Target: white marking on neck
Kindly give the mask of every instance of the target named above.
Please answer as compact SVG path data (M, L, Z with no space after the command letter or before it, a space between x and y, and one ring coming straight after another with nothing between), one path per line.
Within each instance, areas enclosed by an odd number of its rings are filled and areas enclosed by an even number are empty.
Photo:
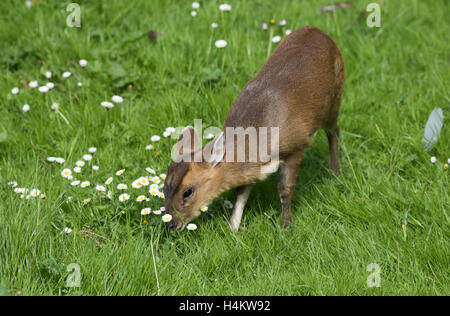
M261 165L260 174L263 176L267 176L270 174L274 173L278 170L279 166L279 160L271 160L269 163L262 166Z

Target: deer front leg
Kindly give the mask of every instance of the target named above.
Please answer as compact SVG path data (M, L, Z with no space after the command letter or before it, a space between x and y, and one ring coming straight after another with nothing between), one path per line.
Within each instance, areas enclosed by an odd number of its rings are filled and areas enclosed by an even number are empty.
M238 231L240 224L243 212L243 210L248 199L249 195L251 191L252 185L247 185L239 187L235 190L237 195L236 200L230 221L230 226L233 231Z
M289 228L292 221L291 202L293 191L295 187L297 176L298 170L300 166L303 154L303 150L290 156L280 164L280 177L278 185L278 189L281 202L282 206L282 214L283 218L282 223L284 228Z

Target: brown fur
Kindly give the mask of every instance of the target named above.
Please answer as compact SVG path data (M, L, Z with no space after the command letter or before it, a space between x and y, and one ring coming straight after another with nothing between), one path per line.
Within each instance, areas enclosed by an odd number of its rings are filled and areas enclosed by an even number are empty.
M330 147L330 167L338 175L339 169L337 156L339 130L337 121L345 77L344 64L340 51L331 38L319 29L307 26L292 33L281 43L263 66L257 76L247 83L229 111L224 127L279 127L279 134L280 179L278 187L283 210L283 223L285 227L289 226L291 219L290 202L304 150L311 144L314 133L322 127L326 131ZM173 215L173 226L179 229L200 214L199 209L221 193L235 187L243 188L265 178L261 173L261 169L264 164L260 162L222 162L213 163L207 162L174 162L169 168L165 184L166 210ZM179 155L190 155L201 153L202 149L192 143L191 152ZM183 201L183 193L190 188L194 189L194 193L188 201ZM196 137L191 127L185 130L180 139L185 135ZM239 210L235 210L233 214L239 226L240 219ZM247 193L242 203L245 203L249 190L238 190ZM210 148L216 139L203 148Z

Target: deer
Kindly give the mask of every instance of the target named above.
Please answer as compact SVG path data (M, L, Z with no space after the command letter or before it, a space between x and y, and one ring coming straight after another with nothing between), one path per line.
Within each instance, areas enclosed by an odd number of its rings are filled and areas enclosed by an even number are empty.
M262 67L257 75L246 84L229 110L222 131L212 140L203 147L199 146L198 135L191 125L182 130L175 148L174 161L169 165L164 183L165 207L166 213L172 215L169 227L173 230L183 230L189 222L201 215L201 208L226 191L236 188L236 199L229 223L231 230L238 232L244 209L254 184L265 179L271 174L279 171L278 190L282 211L282 226L289 230L292 221L291 202L300 165L306 148L312 145L312 137L320 128L325 131L328 141L330 156L330 168L335 175L339 176L338 141L340 130L337 122L344 85L345 76L344 63L340 50L331 37L319 29L311 26L305 26L289 34L278 46ZM243 135L246 141L251 136L247 129L269 127L279 136L266 142L271 149L268 160L257 154L255 159L249 160L251 148L248 141L239 148L235 138ZM228 136L227 129L240 128L240 132L233 136ZM245 154L245 160L237 161L236 157L240 152ZM262 147L262 137L257 135L257 146Z

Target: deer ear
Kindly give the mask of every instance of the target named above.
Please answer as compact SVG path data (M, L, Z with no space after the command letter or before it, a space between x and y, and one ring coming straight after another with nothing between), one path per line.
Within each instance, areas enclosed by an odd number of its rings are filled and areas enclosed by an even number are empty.
M199 147L199 141L196 133L193 127L192 126L188 126L182 130L177 143L177 156L178 158L182 156L187 153L191 153L196 151Z
M213 142L213 146L211 160L211 168L215 167L222 161L225 154L225 137L223 132L221 132L216 138Z

